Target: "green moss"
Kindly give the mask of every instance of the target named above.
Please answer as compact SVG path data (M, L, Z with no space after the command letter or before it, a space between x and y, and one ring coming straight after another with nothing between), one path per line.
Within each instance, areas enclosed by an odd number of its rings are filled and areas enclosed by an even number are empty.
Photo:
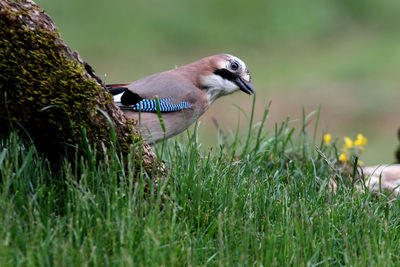
M10 124L16 125L33 136L38 146L47 151L56 151L60 145L80 143L82 127L86 129L88 138L98 143L109 140L109 130L94 119L97 112L96 107L99 103L98 97L102 88L92 80L84 78L84 66L67 58L62 50L63 46L56 42L59 33L52 33L38 29L31 30L21 27L21 22L18 17L24 13L16 14L3 9L0 15L0 122L4 127L0 131L8 132ZM111 101L111 97L106 97L105 104Z

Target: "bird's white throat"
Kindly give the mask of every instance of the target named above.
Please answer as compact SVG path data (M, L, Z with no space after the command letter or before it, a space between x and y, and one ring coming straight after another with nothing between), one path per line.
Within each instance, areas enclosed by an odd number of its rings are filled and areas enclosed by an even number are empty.
M202 80L202 84L205 88L208 100L208 105L211 105L218 97L234 93L236 91L240 88L234 83L228 80L221 77L220 75L212 74L213 75L204 76Z

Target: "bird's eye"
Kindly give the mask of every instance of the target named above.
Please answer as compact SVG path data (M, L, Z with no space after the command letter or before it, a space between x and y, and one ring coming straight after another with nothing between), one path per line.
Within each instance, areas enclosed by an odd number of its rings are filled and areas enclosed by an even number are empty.
M230 63L230 68L235 71L238 70L239 66L239 64L235 61L234 61Z

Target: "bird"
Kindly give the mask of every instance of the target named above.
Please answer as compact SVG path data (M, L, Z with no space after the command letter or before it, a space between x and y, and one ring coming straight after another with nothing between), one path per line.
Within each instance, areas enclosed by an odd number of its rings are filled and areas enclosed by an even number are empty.
M229 54L219 54L206 57L189 64L142 78L133 82L116 84L109 84L105 86L113 96L114 101L128 118L132 118L138 122L140 134L148 143L153 144L181 133L198 120L200 116L206 112L214 101L222 96L228 95L240 90L249 95L256 93L251 81L251 76L245 63L239 58Z

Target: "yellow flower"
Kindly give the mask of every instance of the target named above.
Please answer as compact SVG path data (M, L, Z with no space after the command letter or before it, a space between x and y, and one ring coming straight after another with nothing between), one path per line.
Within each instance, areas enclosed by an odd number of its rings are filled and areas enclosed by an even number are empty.
M347 161L347 155L344 153L343 153L339 156L339 160L343 162L344 163L348 162Z
M358 160L357 164L360 166L364 165L364 163L365 162Z
M355 146L365 146L367 143L367 138L363 136L363 135L359 133L357 136L357 138L354 143Z
M344 137L345 144L344 145L345 148L352 147L353 145L353 141L348 137Z
M326 145L330 145L331 139L331 134L328 133L324 135L323 138L324 141Z

